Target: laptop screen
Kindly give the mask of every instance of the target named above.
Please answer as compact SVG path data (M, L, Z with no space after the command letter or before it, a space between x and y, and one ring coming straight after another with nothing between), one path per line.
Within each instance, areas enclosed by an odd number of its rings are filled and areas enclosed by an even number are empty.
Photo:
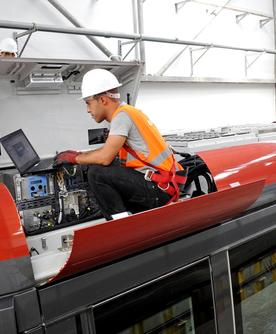
M0 140L7 153L20 173L23 173L36 164L41 160L38 155L25 135L21 128L18 130L13 132L1 138Z

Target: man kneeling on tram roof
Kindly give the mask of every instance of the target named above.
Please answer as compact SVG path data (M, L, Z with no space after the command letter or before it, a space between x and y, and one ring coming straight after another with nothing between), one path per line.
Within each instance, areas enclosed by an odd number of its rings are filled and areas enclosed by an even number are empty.
M56 158L56 164L67 163L89 165L88 180L92 191L105 218L110 221L117 214L129 211L137 212L161 206L177 200L179 196L179 187L185 183L186 179L182 166L176 162L172 151L159 132L155 125L139 110L130 105L120 101L120 95L117 90L121 85L115 76L109 71L102 69L93 69L84 75L82 83L82 98L87 106L87 111L98 124L105 120L110 123L110 130L106 142L101 148L85 152L65 151L58 154ZM120 164L115 162L118 154Z

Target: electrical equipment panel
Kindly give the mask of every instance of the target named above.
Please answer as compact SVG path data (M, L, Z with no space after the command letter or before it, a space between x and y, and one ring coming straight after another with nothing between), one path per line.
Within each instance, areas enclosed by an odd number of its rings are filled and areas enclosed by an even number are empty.
M101 212L93 196L90 192L87 177L88 167L76 166L66 166L57 171L38 175L34 175L20 176L14 169L14 172L9 171L1 173L0 177L0 181L6 184L14 198L26 235L31 235L38 234L102 217Z
M15 175L14 179L15 185L15 192L17 201L25 200L29 200L46 197L54 193L54 182L53 175L33 175L25 177L20 177L19 175Z

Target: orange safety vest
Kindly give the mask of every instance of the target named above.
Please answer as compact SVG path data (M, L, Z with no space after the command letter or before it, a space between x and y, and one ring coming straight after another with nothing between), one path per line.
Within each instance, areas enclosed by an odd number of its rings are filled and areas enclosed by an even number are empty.
M184 168L174 160L175 158L171 149L155 126L144 113L130 105L124 104L119 107L113 114L112 119L120 112L126 112L131 119L132 119L148 148L149 153L147 157L143 152L135 151L125 143L119 152L119 156L121 163L121 165L135 169L147 166L153 167L159 173L155 173L150 170L146 172L145 177L146 180L156 182L159 188L169 193L173 197L170 201L179 199L179 190L178 183L184 184L187 178L176 174L176 171L180 171Z

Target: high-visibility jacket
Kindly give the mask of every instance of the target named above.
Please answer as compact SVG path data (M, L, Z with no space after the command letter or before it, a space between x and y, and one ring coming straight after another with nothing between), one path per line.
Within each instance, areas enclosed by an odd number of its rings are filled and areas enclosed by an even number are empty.
M146 156L143 152L135 151L135 152L139 159L133 156L132 155L129 148L127 144L125 144L119 153L119 157L122 165L126 167L130 167L136 169L147 166L151 166L159 170L170 171L175 161L172 150L161 135L156 127L149 119L146 115L139 110L130 105L124 104L117 109L111 118L114 118L118 113L122 111L126 112L134 123L144 141L147 146L149 154ZM176 163L176 170L183 170L182 166Z
M120 112L126 112L137 128L147 146L149 154L146 156L143 152L135 151L125 143L119 153L119 157L122 165L126 167L137 168L148 166L155 168L159 173L150 172L145 174L145 179L157 183L158 187L166 192L171 196L171 200L168 202L175 201L179 198L179 184L184 184L186 180L186 176L176 175L176 171L182 171L183 167L176 162L172 151L159 132L155 125L150 121L148 117L139 110L130 105L124 104L115 111L112 117L113 118Z

